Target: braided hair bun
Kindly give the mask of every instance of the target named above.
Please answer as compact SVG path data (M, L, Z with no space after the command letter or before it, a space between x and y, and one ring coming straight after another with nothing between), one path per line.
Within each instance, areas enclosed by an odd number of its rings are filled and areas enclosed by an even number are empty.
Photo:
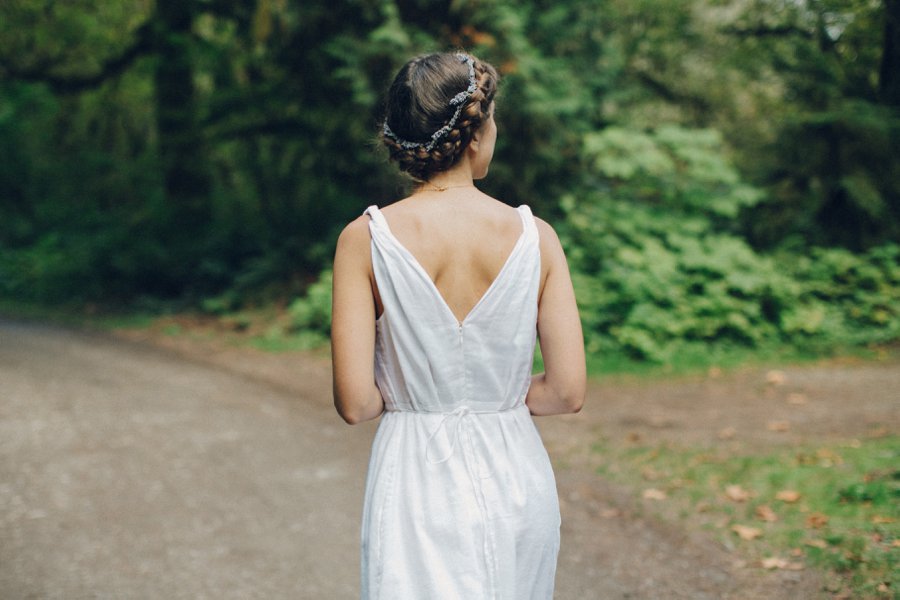
M491 104L495 96L499 77L493 66L467 54L437 53L413 58L401 68L388 91L382 140L388 149L391 160L396 161L400 169L419 181L426 181L439 172L448 170L458 162L473 136L488 117Z

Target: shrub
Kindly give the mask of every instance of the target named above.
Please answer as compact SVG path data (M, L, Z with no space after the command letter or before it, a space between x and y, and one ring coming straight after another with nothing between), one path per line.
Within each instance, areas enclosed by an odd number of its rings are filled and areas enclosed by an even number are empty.
M560 201L566 217L562 231L572 270L589 353L622 352L637 359L664 362L690 347L729 346L756 347L779 344L817 350L900 339L900 246L888 245L858 256L841 249L816 249L809 257L790 253L760 255L735 233L731 218L760 199L760 192L743 183L727 161L719 137L712 132L669 127L651 133L612 128L586 136L585 153L592 158L595 180L577 200L573 194Z
M302 332L319 337L322 343L329 339L331 326L332 271L328 269L322 272L317 280L307 288L305 295L294 300L289 307L291 317L292 329L296 332Z

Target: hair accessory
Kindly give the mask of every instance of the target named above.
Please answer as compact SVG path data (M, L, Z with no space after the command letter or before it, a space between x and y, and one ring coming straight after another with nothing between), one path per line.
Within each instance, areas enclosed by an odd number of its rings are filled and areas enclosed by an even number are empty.
M447 124L432 134L428 142L413 142L401 139L390 129L386 118L383 127L383 134L393 140L405 149L425 148L426 152L430 152L438 141L453 129L466 102L477 89L477 84L474 67L474 61L470 55L460 53L456 55L460 62L466 64L468 68L469 84L466 90L458 93L449 102L449 106L456 106L456 110Z

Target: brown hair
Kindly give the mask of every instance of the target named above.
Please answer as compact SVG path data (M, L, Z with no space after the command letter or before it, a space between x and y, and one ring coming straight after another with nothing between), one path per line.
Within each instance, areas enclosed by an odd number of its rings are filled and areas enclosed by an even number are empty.
M463 105L458 118L448 131L436 139L430 148L426 147L434 134L450 123L457 108L450 101L470 86L469 67L457 53L436 53L413 58L400 69L387 93L385 123L387 132L381 137L389 152L391 160L396 161L400 170L409 173L415 180L426 181L436 173L447 170L457 163L474 134L488 117L491 104L496 93L499 78L496 68L472 56L476 86Z

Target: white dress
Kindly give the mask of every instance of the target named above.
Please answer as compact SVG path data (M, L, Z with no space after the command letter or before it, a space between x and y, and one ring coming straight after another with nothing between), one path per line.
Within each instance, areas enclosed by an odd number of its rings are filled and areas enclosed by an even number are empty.
M458 321L421 265L395 238L378 207L368 207L374 274L384 310L376 323L375 378L386 404L373 444L367 480L362 528L361 595L364 600L407 600L552 599L559 542L560 514L555 480L547 454L524 400L529 387L535 341L540 265L538 232L528 206L518 207L524 228L508 259L487 291L462 322Z

